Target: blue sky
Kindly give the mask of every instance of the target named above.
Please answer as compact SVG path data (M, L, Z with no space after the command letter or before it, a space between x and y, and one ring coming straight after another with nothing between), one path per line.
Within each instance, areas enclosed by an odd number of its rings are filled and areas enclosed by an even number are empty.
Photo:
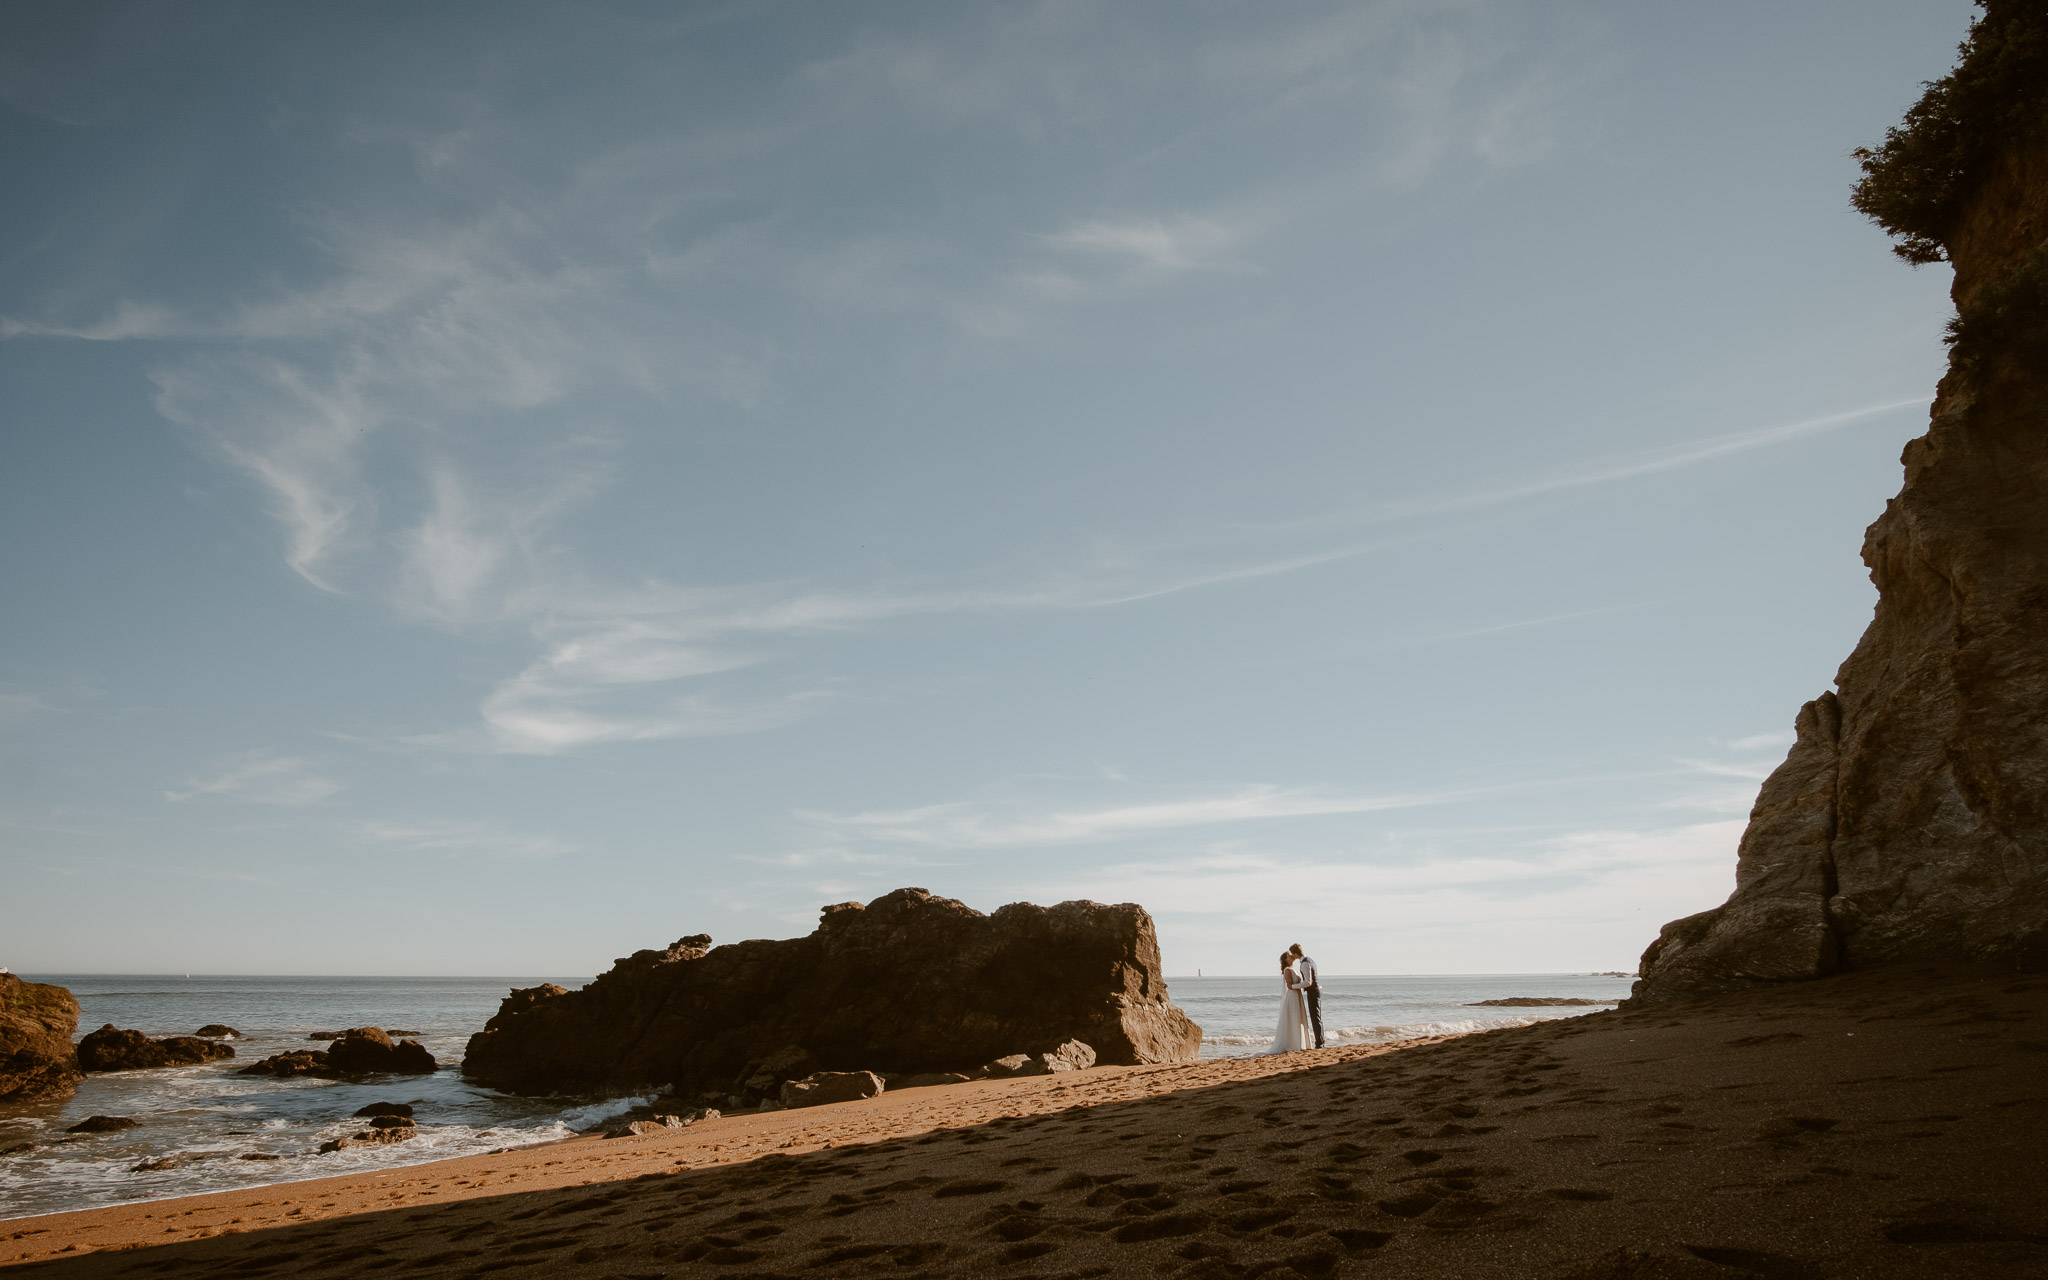
M1002 4L19 4L0 66L0 562L0 962L22 971L577 973L697 930L724 940L808 932L819 905L917 884L987 909L1015 899L1141 901L1158 919L1169 972L1258 972L1295 939L1338 973L1627 969L1663 921L1719 902L1754 790L1865 625L1875 597L1856 555L1940 373L1947 269L1907 270L1846 203L1853 160L1952 59L1966 3L1006 3Z

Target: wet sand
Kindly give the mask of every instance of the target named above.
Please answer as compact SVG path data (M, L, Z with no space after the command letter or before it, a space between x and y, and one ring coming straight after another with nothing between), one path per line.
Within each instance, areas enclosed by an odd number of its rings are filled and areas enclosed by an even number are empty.
M1421 1043L911 1090L857 1103L717 1120L643 1138L587 1139L370 1174L0 1222L0 1264L23 1276L330 1275L657 1277L1178 1275L1199 1280L1351 1276L1572 1277L1584 1280L1765 1276L2044 1276L2048 1264L2048 980L1975 968L1877 971L1667 1011L1615 1012Z

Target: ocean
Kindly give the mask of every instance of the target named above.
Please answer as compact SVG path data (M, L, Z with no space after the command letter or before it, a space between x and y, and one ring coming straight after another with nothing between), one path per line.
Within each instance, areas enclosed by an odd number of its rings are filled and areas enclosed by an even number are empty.
M88 1076L68 1100L0 1106L0 1219L392 1167L567 1138L644 1099L518 1098L466 1083L455 1070L467 1038L490 1017L509 988L552 981L574 989L588 980L580 977L465 978L219 977L36 974L24 978L67 986L80 1001L80 1034L108 1023L162 1037L221 1022L240 1030L232 1062ZM1323 1018L1331 1044L1361 1044L1514 1025L1596 1011L1598 1007L1472 1008L1474 1001L1519 996L1617 1000L1627 995L1630 979L1608 975L1323 976ZM365 1025L412 1032L445 1068L430 1076L391 1076L355 1082L240 1076L235 1069L280 1051L323 1047L308 1034ZM1279 981L1275 977L1170 977L1171 998L1204 1028L1203 1057L1256 1054L1270 1042L1278 1011ZM412 1141L317 1154L319 1143L363 1128L352 1113L374 1100L411 1103L421 1129ZM72 1136L63 1130L91 1115L128 1116L141 1122L136 1129Z

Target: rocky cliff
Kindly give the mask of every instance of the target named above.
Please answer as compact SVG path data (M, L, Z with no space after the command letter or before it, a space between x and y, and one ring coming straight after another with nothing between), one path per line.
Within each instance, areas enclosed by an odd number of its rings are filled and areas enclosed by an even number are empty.
M70 1091L81 1076L71 1038L77 1024L80 1006L67 988L28 982L11 973L0 971L0 1101L23 1101Z
M1196 1056L1201 1030L1168 1001L1152 919L1139 906L1068 902L1049 908L1013 903L988 916L950 899L907 887L873 901L825 907L818 930L798 939L747 941L713 948L705 934L685 938L664 951L638 951L577 992L550 985L515 991L467 1048L463 1073L486 1084L529 1094L665 1086L686 1094L709 1089L748 1096L772 1092L782 1081L816 1069L910 1073L969 1070L1002 1055L1044 1051L1078 1038L1107 1063L1187 1062Z
M1866 532L1862 556L1880 593L1874 619L1828 691L1799 711L1796 745L1763 786L1739 850L1736 890L1724 906L1670 923L1645 953L1634 1000L1643 1004L1895 961L1936 957L1998 958L2032 970L2048 966L2048 13L2041 4L1992 1L1974 27L1956 72L1934 85L1882 147L1860 151L1866 174L1854 203L1900 238L1900 254L1915 263L1946 260L1954 266L1950 369L1939 385L1927 432L1904 448L1905 485Z

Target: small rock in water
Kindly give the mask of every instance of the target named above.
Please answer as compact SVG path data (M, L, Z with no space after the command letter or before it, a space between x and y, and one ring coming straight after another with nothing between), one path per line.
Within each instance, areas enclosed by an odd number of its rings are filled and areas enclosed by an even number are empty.
M239 1155L239 1159L247 1161L274 1161L283 1159L283 1156L277 1154L258 1152L246 1152Z
M34 1143L20 1143L0 1149L0 1156L9 1156L29 1153L36 1149Z
M415 1040L404 1040L394 1044L389 1034L377 1027L360 1027L345 1031L328 1049L329 1067L342 1074L363 1074L383 1072L426 1074L436 1070L436 1060Z
M1468 1003L1465 1007L1539 1007L1562 1006L1587 1006L1619 1003L1618 999L1598 999L1567 997L1509 997Z
M392 1037L416 1037L426 1033L417 1031L396 1029L387 1029L386 1034Z
M409 1139L416 1135L417 1129L410 1127L376 1128L362 1131L350 1136L330 1140L319 1147L319 1153L328 1153L356 1146L385 1144Z
M326 1078L337 1074L330 1065L327 1051L300 1050L273 1055L249 1066L239 1069L238 1074L249 1075L272 1075L283 1078L305 1075Z
M193 1034L198 1037L211 1038L240 1038L241 1034L238 1030L224 1024L214 1023L201 1027Z
M115 1116L94 1115L66 1129L66 1133L97 1133L118 1131L136 1127L138 1122L132 1118Z
M210 1159L229 1154L227 1151L210 1150L176 1154L152 1160L146 1160L132 1167L130 1172L155 1172L172 1170L194 1162Z
M305 1038L316 1041L331 1041L341 1038L343 1032L333 1031L316 1031L310 1034Z
M381 1101L368 1104L353 1113L356 1118L365 1118L383 1116L411 1117L414 1113L413 1107L409 1104Z
M415 1122L409 1115L383 1114L371 1118L371 1127L378 1130L395 1129L410 1129L416 1127Z

